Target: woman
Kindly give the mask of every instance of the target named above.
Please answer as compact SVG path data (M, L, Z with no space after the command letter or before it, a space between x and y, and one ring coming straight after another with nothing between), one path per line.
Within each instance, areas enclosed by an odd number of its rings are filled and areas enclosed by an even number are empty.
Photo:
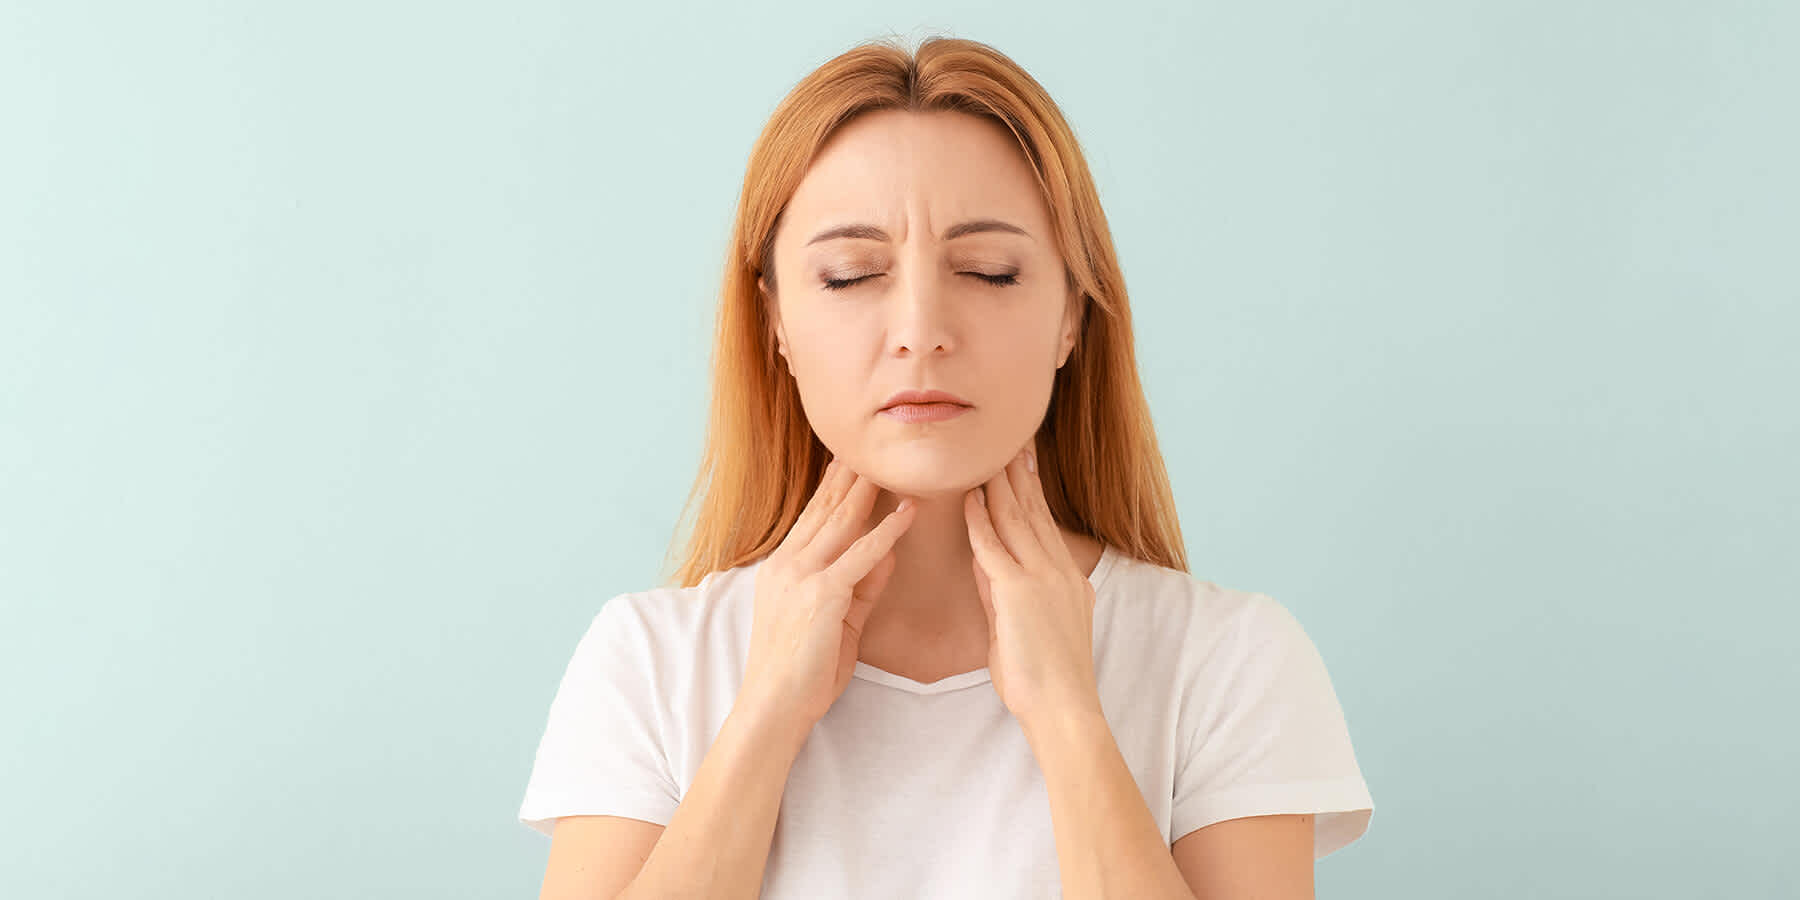
M713 412L691 536L673 585L620 595L605 603L577 647L552 704L519 818L553 839L542 895L550 897L675 896L811 897L1312 896L1312 862L1363 834L1373 809L1322 659L1295 619L1276 600L1190 577L1170 491L1135 368L1127 296L1094 186L1072 132L1040 85L1004 55L971 40L931 39L912 53L884 41L861 45L810 73L778 107L751 153L733 232L714 356Z

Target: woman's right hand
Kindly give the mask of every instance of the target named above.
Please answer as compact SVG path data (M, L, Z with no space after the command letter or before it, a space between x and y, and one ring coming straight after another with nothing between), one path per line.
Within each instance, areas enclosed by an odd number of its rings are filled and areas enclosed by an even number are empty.
M765 714L788 718L793 725L809 729L818 722L847 686L859 654L861 632L895 565L892 547L917 514L909 497L866 534L863 529L881 488L833 458L809 502L781 544L763 560L756 575L752 632L741 695Z

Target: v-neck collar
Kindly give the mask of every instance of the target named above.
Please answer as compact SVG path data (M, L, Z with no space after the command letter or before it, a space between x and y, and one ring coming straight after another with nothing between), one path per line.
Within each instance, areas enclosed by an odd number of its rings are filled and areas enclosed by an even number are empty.
M859 660L855 664L853 674L867 681L921 695L932 695L978 685L991 680L990 669L986 667L950 675L932 682L926 683L893 673ZM1116 565L1118 554L1110 543L1102 543L1102 553L1088 579L1098 593L1101 583Z

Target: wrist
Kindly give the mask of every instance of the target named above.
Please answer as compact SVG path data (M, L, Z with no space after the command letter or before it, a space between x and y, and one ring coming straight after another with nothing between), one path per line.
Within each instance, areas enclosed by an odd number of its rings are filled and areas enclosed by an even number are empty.
M1049 704L1042 712L1033 713L1019 719L1020 726L1030 744L1036 745L1043 741L1054 740L1080 734L1097 727L1110 730L1102 708L1097 700Z
M790 705L776 700L748 694L740 694L728 716L728 722L741 728L761 741L791 748L796 754L809 735L815 723L797 714Z

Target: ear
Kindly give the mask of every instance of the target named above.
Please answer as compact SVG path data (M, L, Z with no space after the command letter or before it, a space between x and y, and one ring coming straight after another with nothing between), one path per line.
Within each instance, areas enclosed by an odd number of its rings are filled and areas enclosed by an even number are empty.
M1084 295L1072 293L1065 307L1064 321L1057 368L1062 368L1072 353L1078 334L1086 299Z
M759 276L757 282L758 287L773 324L777 351L787 364L791 374L792 364L787 354L785 329L781 321L779 306L764 277Z

